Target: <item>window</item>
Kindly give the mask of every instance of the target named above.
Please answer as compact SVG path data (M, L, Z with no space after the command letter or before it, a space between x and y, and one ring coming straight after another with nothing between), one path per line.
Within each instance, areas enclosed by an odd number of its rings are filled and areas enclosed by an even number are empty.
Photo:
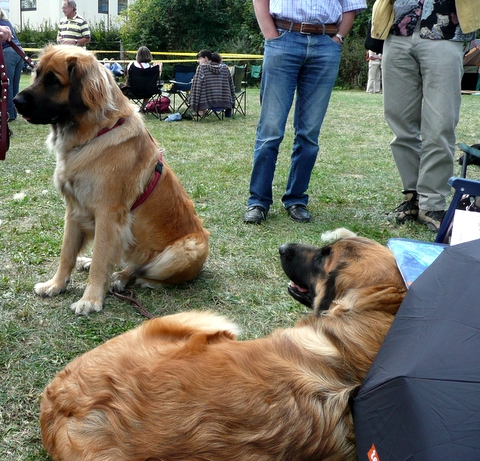
M108 0L98 0L98 13L107 14L108 14Z
M128 5L128 0L118 0L118 14L119 14L126 9L127 9Z
M37 1L35 0L21 0L21 10L24 11L34 11L37 9L36 6Z

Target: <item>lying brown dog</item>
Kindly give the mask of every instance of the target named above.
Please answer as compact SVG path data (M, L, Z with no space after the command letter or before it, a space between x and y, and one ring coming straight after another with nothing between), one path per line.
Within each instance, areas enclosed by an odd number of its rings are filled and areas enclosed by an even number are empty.
M127 267L113 275L110 288L121 292L130 281L152 284L158 283L175 284L193 279L198 275L208 254L208 232L204 229L191 201L177 178L168 165L159 160L159 149L147 131L140 116L119 89L111 74L93 55L80 47L66 46L49 46L43 51L33 83L15 97L14 102L20 114L32 124L50 124L50 133L47 143L58 159L53 180L66 201L65 227L59 267L52 280L35 285L35 292L42 296L54 296L66 290L77 257L89 242L93 240L93 259L84 264L90 271L88 283L82 298L71 306L77 315L102 310L103 301L114 265L123 262Z
M155 460L224 461L333 460L344 461L356 459L352 418L349 408L349 400L364 378L388 330L405 293L405 285L389 250L370 240L359 238L347 238L321 248L285 244L280 249L282 265L294 282L291 289L310 293L315 311L292 328L275 330L269 337L247 341L236 341L237 327L226 319L212 313L188 312L150 320L139 327L115 338L74 360L47 386L42 398L40 419L43 445L55 461L138 461Z

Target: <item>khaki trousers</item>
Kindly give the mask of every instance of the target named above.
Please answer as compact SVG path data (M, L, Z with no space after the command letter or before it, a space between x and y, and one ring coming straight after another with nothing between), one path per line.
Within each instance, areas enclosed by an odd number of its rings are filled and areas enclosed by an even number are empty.
M368 78L367 86L366 91L368 93L381 93L381 60L376 61L369 61Z
M447 182L453 173L455 142L455 128L459 119L461 99L461 81L463 73L463 42L456 42L449 40L437 40L421 39L417 29L412 36L405 37L389 35L385 41L382 64L382 71L385 118L395 136L390 146L405 191L418 191L420 208L427 211L445 209L446 199L450 192L450 187Z

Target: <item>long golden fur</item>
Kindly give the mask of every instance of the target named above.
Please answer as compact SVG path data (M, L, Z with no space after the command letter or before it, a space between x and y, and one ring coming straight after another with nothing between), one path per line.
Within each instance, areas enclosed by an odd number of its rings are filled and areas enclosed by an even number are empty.
M91 262L82 262L90 271L88 283L82 298L71 306L75 313L82 314L101 310L110 275L115 265L122 262L127 265L122 271L113 274L110 289L121 292L132 279L139 283L159 283L176 284L196 278L208 254L208 232L204 229L191 201L174 173L165 163L159 180L153 191L143 203L132 211L132 206L151 183L159 157L159 149L147 131L140 116L121 92L109 71L104 68L91 53L79 47L67 46L48 46L43 52L32 84L16 96L15 103L19 112L31 123L51 125L47 143L56 155L57 162L54 177L55 185L66 201L65 228L59 267L52 280L35 285L35 292L42 296L54 296L66 290L77 257L88 243L93 240L93 256Z
M405 293L405 286L390 251L375 242L360 238L346 238L322 248L315 248L302 245L285 245L280 248L282 266L292 282L290 290L310 293L315 311L291 328L277 330L267 337L246 341L236 341L237 327L224 318L209 312L188 312L154 319L105 343L71 362L46 388L42 397L40 418L43 445L55 461L151 461L155 460L222 461L256 461L301 460L346 461L355 459L355 442L349 400L364 378L388 330ZM328 297L329 310L319 311Z

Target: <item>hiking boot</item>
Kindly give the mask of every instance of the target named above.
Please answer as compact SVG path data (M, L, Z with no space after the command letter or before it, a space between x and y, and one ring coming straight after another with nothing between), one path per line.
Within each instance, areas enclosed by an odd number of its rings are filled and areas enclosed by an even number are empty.
M417 219L418 223L426 225L429 230L433 232L438 233L439 229L445 213L444 211L433 211L419 210Z
M397 207L390 213L387 216L388 219L398 224L402 224L408 221L413 221L417 219L419 211L418 199L418 195L416 191L404 191L405 200Z

